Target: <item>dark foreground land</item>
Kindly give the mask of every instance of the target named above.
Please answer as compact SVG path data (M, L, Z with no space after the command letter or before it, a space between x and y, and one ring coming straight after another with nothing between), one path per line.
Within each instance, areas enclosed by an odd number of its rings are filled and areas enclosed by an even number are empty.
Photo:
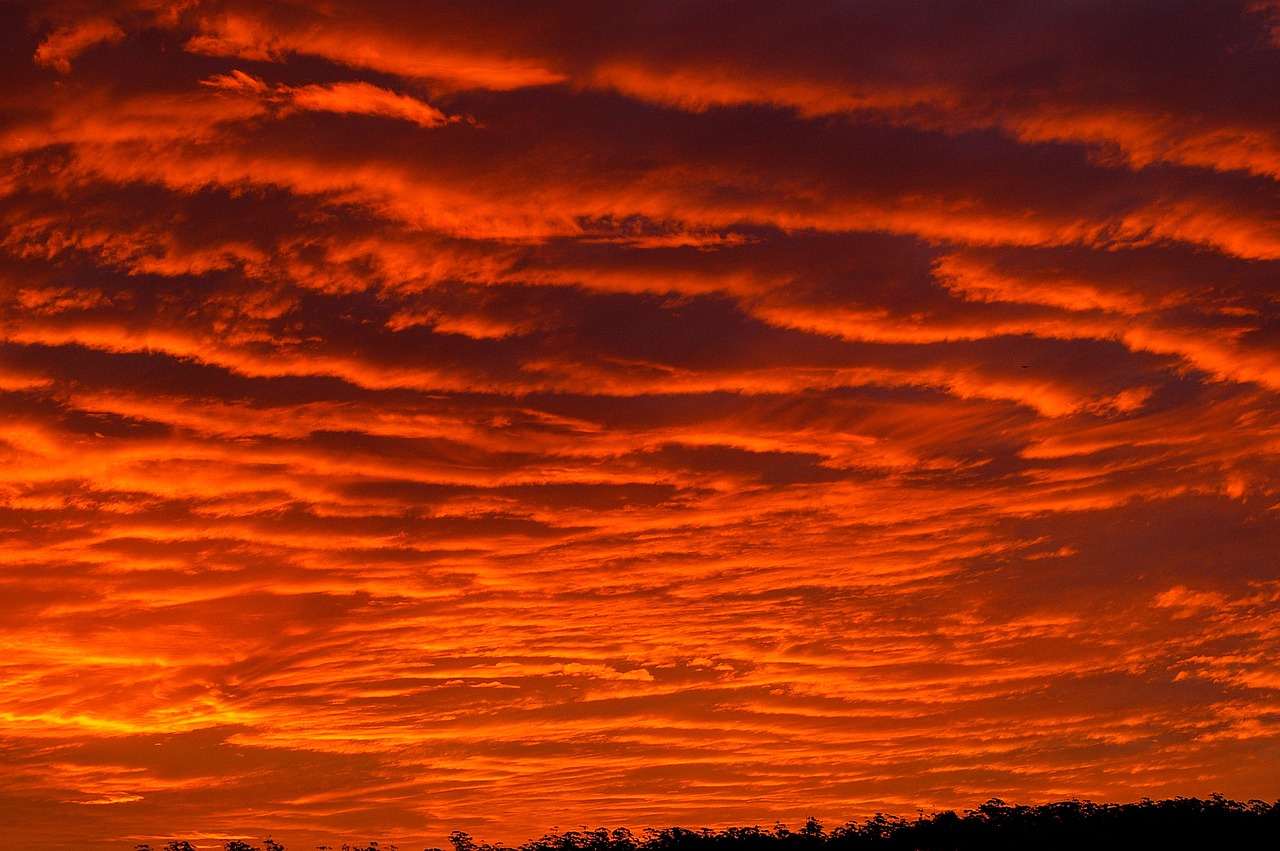
M1216 795L1207 800L1185 798L1124 804L1103 804L1074 800L1035 806L1013 806L994 798L975 810L938 812L909 819L879 814L865 821L848 823L828 831L813 819L794 832L780 824L771 829L756 827L692 830L681 828L646 830L637 836L627 829L556 832L513 848L480 842L460 831L449 835L454 851L863 851L1114 851L1280 851L1280 805L1257 800L1241 803ZM362 845L319 846L330 851L396 851L395 846L374 842ZM250 843L236 841L225 843L225 851L263 851ZM178 841L167 843L160 851L194 851L189 843ZM282 846L267 839L264 851L284 851ZM136 851L153 851L150 846L138 846Z

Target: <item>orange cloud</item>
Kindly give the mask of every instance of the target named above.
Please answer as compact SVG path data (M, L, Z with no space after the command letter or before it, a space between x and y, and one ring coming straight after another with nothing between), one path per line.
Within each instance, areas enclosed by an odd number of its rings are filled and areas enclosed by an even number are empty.
M564 77L533 62L480 51L473 52L443 43L426 44L385 29L385 23L345 21L345 31L330 27L299 27L287 17L269 21L244 9L202 18L201 32L186 42L185 49L198 53L258 60L280 60L291 54L314 55L352 67L435 81L450 87L504 90L557 83ZM360 32L361 23L370 28Z
M64 26L50 33L41 43L34 54L34 61L40 65L53 68L63 74L71 73L71 60L97 44L117 42L124 38L125 33L116 23L106 18L89 18L75 24Z
M228 75L218 75L202 81L201 84L222 91L268 97L273 101L286 103L294 108L337 113L373 115L406 120L424 127L436 126L451 120L438 110L419 100L362 82L348 82L297 87L279 86L272 90L260 79L237 70Z

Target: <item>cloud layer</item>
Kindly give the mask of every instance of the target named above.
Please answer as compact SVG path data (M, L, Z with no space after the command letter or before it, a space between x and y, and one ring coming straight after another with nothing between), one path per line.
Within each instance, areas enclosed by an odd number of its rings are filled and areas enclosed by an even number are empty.
M1003 3L653 4L627 9L585 3L355 4L51 0L0 7L7 80L0 95L0 635L4 652L0 838L7 849L112 847L179 835L203 842L270 834L294 847L373 838L438 846L451 829L514 843L552 827L768 824L1013 800L1280 795L1280 464L1280 146L1280 10L1270 3Z

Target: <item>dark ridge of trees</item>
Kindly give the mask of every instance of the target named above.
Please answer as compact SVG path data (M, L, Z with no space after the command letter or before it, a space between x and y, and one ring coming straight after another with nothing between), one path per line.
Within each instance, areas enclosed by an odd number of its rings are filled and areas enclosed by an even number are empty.
M1036 806L1011 805L993 798L974 810L938 812L909 819L879 813L861 822L849 822L828 831L813 817L794 832L780 823L769 829L756 826L693 830L684 828L646 829L639 836L624 828L553 832L515 847L479 842L463 831L455 831L448 837L454 851L1193 851L1280 851L1280 800L1273 805L1257 799L1240 803L1215 794L1208 799L1184 798L1123 804L1099 804L1075 799ZM396 846L371 842L365 845L318 846L318 851L397 851ZM238 839L224 844L225 851L285 851L284 846L267 839L264 850ZM158 851L196 851L186 841L172 841ZM138 845L135 851L157 851L148 845Z
M459 830L449 836L454 851L864 851L1113 851L1280 851L1280 800L1273 805L1256 799L1241 804L1216 794L1209 799L1181 798L1125 804L1104 804L1075 800L1032 806L1015 806L993 798L974 810L938 812L909 819L879 813L865 821L847 823L828 831L813 818L794 831L779 823L772 828L739 827L720 830L673 828L645 831L638 837L626 830L582 830L549 834L513 849L478 842Z

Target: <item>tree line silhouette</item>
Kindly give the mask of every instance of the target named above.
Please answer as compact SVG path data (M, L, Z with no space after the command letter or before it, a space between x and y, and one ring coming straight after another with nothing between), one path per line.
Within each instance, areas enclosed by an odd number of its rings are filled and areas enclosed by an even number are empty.
M555 831L515 847L479 842L463 831L455 831L448 837L454 851L865 851L1193 851L1277 851L1280 847L1280 801L1272 804L1257 799L1241 803L1215 794L1208 799L1184 798L1121 804L1099 804L1088 801L1070 800L1035 806L1010 805L995 797L973 810L920 813L914 820L882 814L827 830L813 817L794 832L780 823L769 829L756 826L693 830L684 828L646 829L638 835L624 828ZM237 839L224 843L224 851L285 851L284 846L267 838L262 848ZM317 851L399 851L396 846L370 842L364 845L317 846ZM160 851L197 851L188 841L176 840L163 845ZM157 851L146 844L136 846L135 851Z

